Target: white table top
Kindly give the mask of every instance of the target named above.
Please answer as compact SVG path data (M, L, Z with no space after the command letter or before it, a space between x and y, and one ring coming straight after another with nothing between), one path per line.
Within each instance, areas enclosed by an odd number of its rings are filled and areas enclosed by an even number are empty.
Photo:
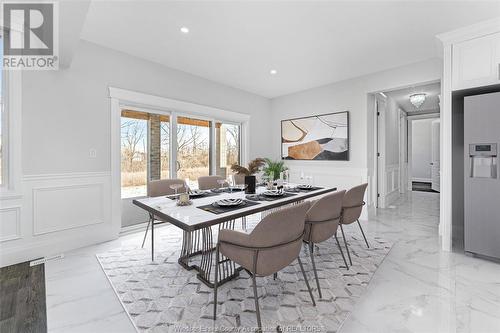
M336 188L324 187L323 188L306 192L299 192L295 195L272 201L258 201L259 204L219 214L215 214L196 207L207 205L222 199L233 198L238 198L245 199L245 195L244 191L229 193L221 193L216 196L211 196L199 198L192 198L192 205L188 206L177 206L176 201L164 196L146 198L133 200L134 204L144 209L153 214L157 219L171 223L184 230L191 231L220 223L266 210L320 195L330 192L336 191ZM265 191L265 187L258 187L256 193L261 193Z

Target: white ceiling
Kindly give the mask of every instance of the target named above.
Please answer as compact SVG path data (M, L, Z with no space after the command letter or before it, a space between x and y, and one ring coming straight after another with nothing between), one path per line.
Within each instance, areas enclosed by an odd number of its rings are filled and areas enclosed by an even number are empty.
M383 2L375 1L327 2L303 1L295 2L273 1L236 2L149 1L92 1L81 37L86 40L212 80L268 97L274 97L350 78L429 59L437 55L435 35L480 21L500 16L500 2L483 2L475 1L463 2L445 1L427 2L417 1ZM183 25L191 29L189 34L182 34L179 30ZM273 68L279 73L273 76L268 73Z
M401 89L388 92L385 92L385 94L393 98L400 107L405 111L409 113L415 112L432 111L439 111L439 98L441 87L439 82L435 83ZM409 96L416 93L426 93L426 99L424 103L418 108L412 105L409 100Z

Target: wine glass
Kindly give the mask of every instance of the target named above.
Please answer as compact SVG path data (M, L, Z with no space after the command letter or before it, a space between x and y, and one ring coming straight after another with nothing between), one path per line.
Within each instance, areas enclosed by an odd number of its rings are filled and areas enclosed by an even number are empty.
M304 178L305 176L303 171L301 171L300 174L300 183L303 184L304 182Z
M226 182L226 180L224 179L217 179L217 183L218 183L221 190L222 190L224 185Z
M184 188L184 184L178 183L174 183L176 184L171 184L169 187L175 191L175 192L176 197L178 193L178 189L182 188L183 186Z
M232 192L232 189L235 184L234 176L231 174L229 174L227 178L227 181L230 192Z
M284 186L288 185L289 181L289 170L287 169L283 171L283 182Z

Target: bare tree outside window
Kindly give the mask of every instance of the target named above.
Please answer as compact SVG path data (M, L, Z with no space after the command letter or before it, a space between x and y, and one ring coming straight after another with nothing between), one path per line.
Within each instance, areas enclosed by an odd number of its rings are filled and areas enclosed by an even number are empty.
M122 117L121 126L121 175L122 197L130 197L146 195L147 171L147 129L148 121L144 119L138 119Z

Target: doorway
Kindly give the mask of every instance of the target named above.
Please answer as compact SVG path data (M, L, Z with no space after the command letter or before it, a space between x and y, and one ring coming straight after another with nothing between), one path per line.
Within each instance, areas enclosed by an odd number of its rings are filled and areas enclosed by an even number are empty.
M410 191L433 192L440 192L440 122L439 115L429 115L431 116L409 117L408 121L409 131L408 135L409 147L409 161L408 186Z
M393 207L398 200L409 192L416 191L439 192L440 188L440 110L439 99L441 88L440 82L433 82L387 91L372 93L369 97L374 101L373 118L373 163L372 183L377 189L372 195L371 203L377 208Z

